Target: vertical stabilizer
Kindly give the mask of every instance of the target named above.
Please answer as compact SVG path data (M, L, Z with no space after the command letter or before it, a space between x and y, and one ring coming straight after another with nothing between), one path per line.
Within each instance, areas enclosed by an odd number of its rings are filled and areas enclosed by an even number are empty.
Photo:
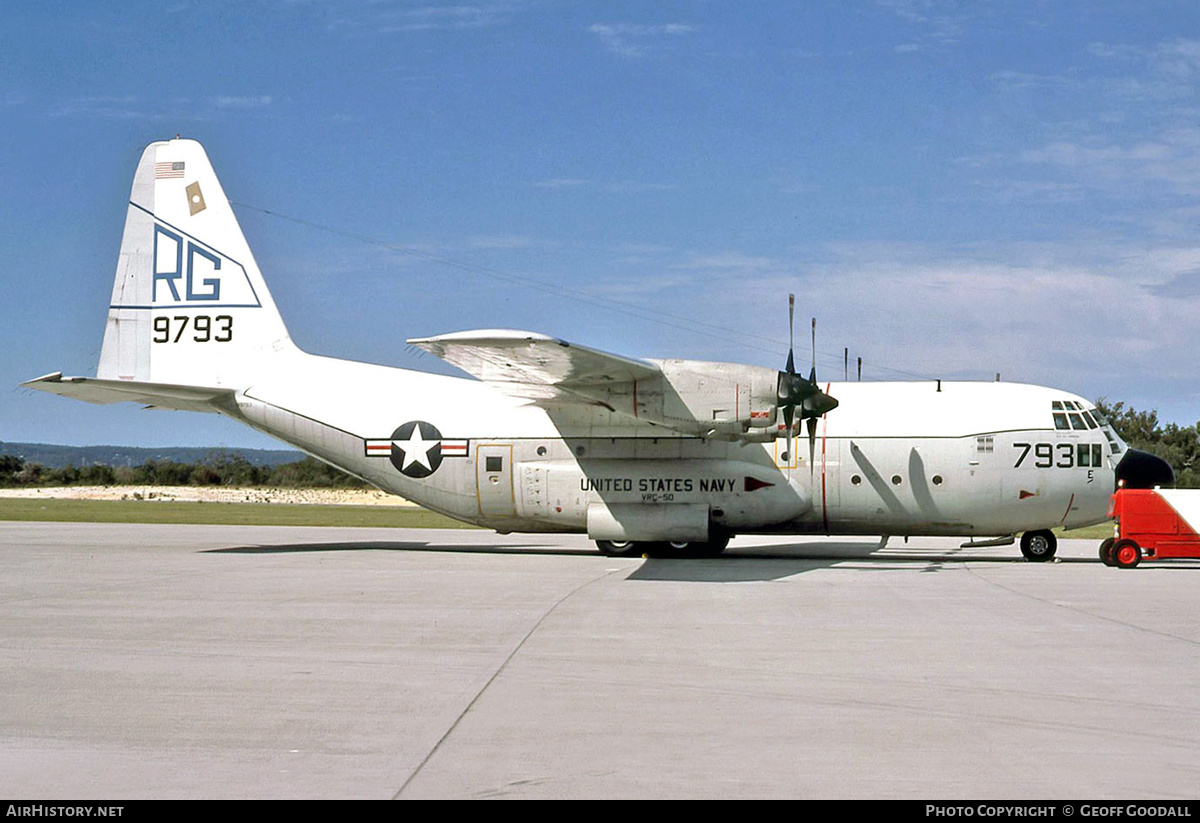
M232 388L248 385L277 356L295 349L203 147L193 140L176 139L153 143L145 149L135 174L97 375L102 379Z

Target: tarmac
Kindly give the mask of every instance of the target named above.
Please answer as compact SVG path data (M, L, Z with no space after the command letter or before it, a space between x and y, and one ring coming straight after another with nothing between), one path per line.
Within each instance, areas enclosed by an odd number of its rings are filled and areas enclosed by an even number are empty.
M0 796L11 798L651 798L1194 799L1200 782L1200 561L1117 569L1099 563L1095 541L1063 540L1055 563L1025 563L1016 547L959 549L957 540L915 539L879 550L875 539L738 538L716 559L607 559L582 536L501 536L481 531L0 523Z

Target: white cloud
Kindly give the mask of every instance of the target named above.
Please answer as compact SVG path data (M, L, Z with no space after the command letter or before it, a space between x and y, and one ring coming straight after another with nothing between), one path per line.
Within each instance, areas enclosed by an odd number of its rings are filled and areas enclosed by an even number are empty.
M950 0L875 0L879 6L891 12L905 22L916 28L919 39L941 45L952 44L960 40L965 30L971 14L966 10L970 5L964 6Z
M660 191L669 190L676 187L672 184L647 182L643 181L626 180L603 184L602 189L608 192L618 194L632 194L651 191Z
M197 111L189 100L149 101L132 96L111 95L79 98L55 104L49 111L50 117L73 117L139 120L199 121L208 119L208 115Z
M583 189L597 190L615 194L634 194L644 192L670 190L675 188L674 184L629 180L602 182L578 178L554 178L530 183L532 187L550 190Z
M1200 338L1200 250L1190 246L1119 243L1001 243L964 247L910 243L836 244L773 258L733 250L662 253L591 286L654 310L665 304L673 317L693 317L699 337L680 340L677 332L639 324L639 343L626 353L642 356L683 356L771 364L786 351L786 294L795 292L799 329L806 329L808 316L818 317L818 372L839 380L843 346L849 346L851 361L862 355L867 379L989 379L998 371L1006 379L1056 386L1092 397L1104 395L1146 405L1145 397L1172 396L1171 386L1194 380L1194 341ZM807 360L807 333L796 340L797 357Z
M542 241L523 235L479 235L467 238L467 245L472 248L495 250L493 249L509 250L526 249L542 247L552 247L559 244L547 241Z
M427 6L402 11L391 28L397 30L456 29L481 28L494 25L506 18L508 10L505 6Z
M1086 142L1059 141L1022 152L1019 159L1023 162L1054 167L1074 175L1078 183L1086 186L1107 188L1114 194L1141 195L1147 187L1163 188L1176 193L1194 195L1200 194L1200 127L1187 127L1167 130L1123 145L1094 139Z
M660 45L663 38L691 34L694 30L692 26L681 24L646 25L634 24L610 24L596 23L589 27L588 31L598 37L603 45L612 53L624 58L640 58L646 56Z
M589 181L577 178L554 178L551 179L533 182L531 185L538 188L554 189L575 188L588 185Z
M246 109L269 106L274 101L271 95L261 95L259 96L218 96L213 99L214 105L219 108Z
M410 8L397 8L385 3L368 2L363 4L341 4L337 6L338 17L332 21L332 27L344 30L376 34L383 33L481 29L507 23L513 14L512 6L503 3L475 5L429 5Z
M777 261L769 257L748 255L733 250L708 254L692 253L684 261L674 264L679 268L687 269L756 272L762 273L782 270L783 266Z
M1179 39L1158 44L1149 59L1155 70L1164 75L1184 80L1191 80L1200 74L1200 40Z

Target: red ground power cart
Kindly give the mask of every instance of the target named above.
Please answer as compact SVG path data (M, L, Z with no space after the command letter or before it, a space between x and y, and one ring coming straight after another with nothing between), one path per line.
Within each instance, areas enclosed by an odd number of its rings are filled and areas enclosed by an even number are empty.
M1107 565L1123 568L1135 568L1141 561L1200 557L1200 489L1131 489L1121 488L1113 495L1109 513L1117 522L1116 536L1105 540L1100 547L1100 559Z

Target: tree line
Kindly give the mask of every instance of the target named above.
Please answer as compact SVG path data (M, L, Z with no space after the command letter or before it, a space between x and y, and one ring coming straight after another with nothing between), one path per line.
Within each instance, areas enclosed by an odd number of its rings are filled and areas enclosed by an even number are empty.
M18 455L0 455L0 487L83 485L171 485L309 488L363 488L367 484L311 457L274 466L256 466L239 455L225 452L215 452L198 463L177 462L169 459L151 459L136 467L113 467L101 464L78 467L47 468L38 463L28 463ZM1129 446L1155 454L1167 460L1174 467L1178 488L1200 488L1200 423L1185 427L1172 423L1160 424L1157 411L1138 411L1120 402L1109 403L1102 397L1096 407Z
M168 459L148 459L141 466L117 467L101 464L78 467L70 465L59 468L49 468L13 455L0 455L0 487L94 485L102 486L123 485L264 487L302 488L365 488L369 485L310 456L293 462L269 466L254 465L238 454L215 452L197 463L179 462Z
M1112 424L1114 429L1130 447L1149 452L1165 459L1173 467L1176 477L1176 486L1180 488L1200 488L1200 422L1184 427L1172 423L1160 424L1156 410L1145 412L1128 407L1122 402L1109 403L1102 397L1096 404L1099 412Z

